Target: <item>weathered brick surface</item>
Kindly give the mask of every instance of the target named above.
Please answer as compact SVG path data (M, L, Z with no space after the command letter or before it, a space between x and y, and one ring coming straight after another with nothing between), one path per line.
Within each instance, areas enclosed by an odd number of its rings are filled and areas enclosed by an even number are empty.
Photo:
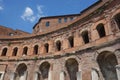
M41 67L42 63L48 62L50 65L49 71L50 69L52 72L52 80L59 80L61 71L64 71L65 75L65 80L70 80L69 70L66 66L67 62L69 63L67 64L72 64L72 60L74 62L76 61L77 63L73 65L78 65L76 66L72 65L71 70L73 69L73 73L72 74L76 71L72 68L74 68L78 71L82 71L82 80L91 80L91 71L94 69L98 70L100 80L101 79L110 80L109 77L104 77L103 75L109 72L105 67L100 66L100 64L104 64L103 62L99 62L103 60L102 59L112 64L112 65L106 63L107 66L111 66L114 67L114 68L110 68L110 70L116 68L115 67L115 66L120 64L120 31L119 27L117 23L111 23L111 20L114 20L114 16L119 13L120 15L120 4L119 6L120 1L118 0L102 0L104 1L98 3L84 12L80 15L74 16L73 14L73 17L77 17L76 19L71 22L65 23L57 23L59 17L55 17L43 18L37 24L34 28L34 29L33 33L28 35L29 36L21 36L1 37L2 35L0 37L0 55L3 53L3 49L7 47L7 51L5 56L0 56L0 68L1 67L0 71L5 72L4 79L5 80L10 80L11 76L11 72L12 73L18 74L19 71L18 67L19 65L24 63L27 67L28 74L27 75L27 80L34 80L34 76L37 71L40 74L42 74L40 70L40 65ZM104 26L105 32L105 36L101 37L100 36L96 28L101 22ZM88 31L88 36L89 42L85 44L84 37L83 39L82 34L84 31ZM61 50L57 52L56 43L57 41L61 41ZM73 36L73 42L74 46L70 48L70 43L68 39L68 38L72 36ZM38 45L38 53L34 55L34 46L35 46ZM17 55L13 57L13 51L16 47L18 48ZM23 50L26 46L28 48L27 53L27 55L23 55ZM50 21L51 25L52 26L46 27L45 24L46 21ZM46 53L45 46L43 46L47 43L49 44L48 49L48 53ZM43 64L45 68L48 64ZM105 73L103 73L102 69L105 69ZM1 34L5 34L7 33L2 33L0 30ZM37 28L38 24L40 29ZM61 16L63 18L67 16ZM112 77L112 80L116 79ZM5 32L9 32L9 30ZM74 76L72 76L73 80ZM108 58L111 57L111 59ZM98 8L101 7L103 8ZM75 68L77 67L78 69Z

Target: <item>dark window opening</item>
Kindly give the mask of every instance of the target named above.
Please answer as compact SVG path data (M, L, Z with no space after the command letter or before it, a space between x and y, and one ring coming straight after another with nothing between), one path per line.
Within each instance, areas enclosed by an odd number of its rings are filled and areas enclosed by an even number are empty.
M38 45L35 45L34 48L34 54L36 54L37 56L38 52Z
M117 24L119 29L120 29L120 13L115 16L115 20Z
M74 47L74 40L73 36L72 36L68 38L70 46L70 47Z
M59 23L62 23L62 19L60 17L58 20Z
M50 22L48 22L50 21L46 22L46 27L50 26Z
M2 52L2 55L0 56L6 56L7 52L7 48L4 48Z
M39 69L41 73L41 77L40 80L48 80L49 73L50 65L48 62L44 62L40 65Z
M64 22L67 22L67 18L64 18Z
M88 31L84 31L83 33L82 31L82 37L83 39L85 44L90 42L89 41Z
M72 17L70 17L71 22L74 18Z
M99 24L96 28L100 37L101 38L105 36L105 32L104 25L103 24Z
M57 41L56 44L57 51L60 51L61 49L61 42L59 41Z
M16 56L17 54L18 48L16 48L18 47L14 48L12 56Z
M28 47L24 47L23 51L23 55L27 55Z
M49 44L47 43L43 46L45 46L45 50L47 54L49 51Z
M14 33L9 33L9 36L14 36Z

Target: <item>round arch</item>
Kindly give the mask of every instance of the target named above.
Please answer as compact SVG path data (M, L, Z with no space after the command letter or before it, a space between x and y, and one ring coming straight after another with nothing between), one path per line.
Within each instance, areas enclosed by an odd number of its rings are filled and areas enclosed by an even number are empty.
M65 66L67 70L68 75L70 80L77 80L76 73L78 72L79 66L79 65L76 59L74 58L68 58L70 59L66 60Z
M39 75L40 80L48 79L50 67L50 63L46 61L44 63L43 61L39 67L39 69L41 73L40 77Z
M117 78L116 67L115 69L116 65L118 65L117 59L114 53L113 53L109 51L105 51L101 52L97 57L97 60L99 67L104 79L107 80L118 80Z
M27 76L26 77L27 73L27 65L24 63L22 63L18 65L16 69L16 71L15 80L26 80Z

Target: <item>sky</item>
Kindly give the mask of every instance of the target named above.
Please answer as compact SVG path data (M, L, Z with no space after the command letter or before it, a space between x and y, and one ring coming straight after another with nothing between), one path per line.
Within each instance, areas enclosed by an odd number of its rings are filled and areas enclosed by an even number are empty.
M91 5L98 1L99 0L0 0L0 25L11 28L15 30L17 29L22 30L26 32L32 33L33 29L33 27L38 21L41 17L54 16L62 15L73 14L78 14L85 9Z

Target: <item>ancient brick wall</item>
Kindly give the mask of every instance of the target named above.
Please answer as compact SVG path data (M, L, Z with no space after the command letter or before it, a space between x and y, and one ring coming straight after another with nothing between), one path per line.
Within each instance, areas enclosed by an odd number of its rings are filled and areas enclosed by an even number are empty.
M120 15L120 9L119 0L108 0L101 2L93 7L90 11L94 11L89 14L88 15L85 11L85 14L81 16L87 15L83 18L82 19L80 15L76 21L66 27L63 27L52 32L49 32L49 29L46 34L40 33L34 34L34 33L28 36L20 37L16 37L0 38L0 67L2 67L0 70L1 79L8 80L119 80L120 70L119 71L120 65ZM42 20L41 23L39 24L42 24Z

